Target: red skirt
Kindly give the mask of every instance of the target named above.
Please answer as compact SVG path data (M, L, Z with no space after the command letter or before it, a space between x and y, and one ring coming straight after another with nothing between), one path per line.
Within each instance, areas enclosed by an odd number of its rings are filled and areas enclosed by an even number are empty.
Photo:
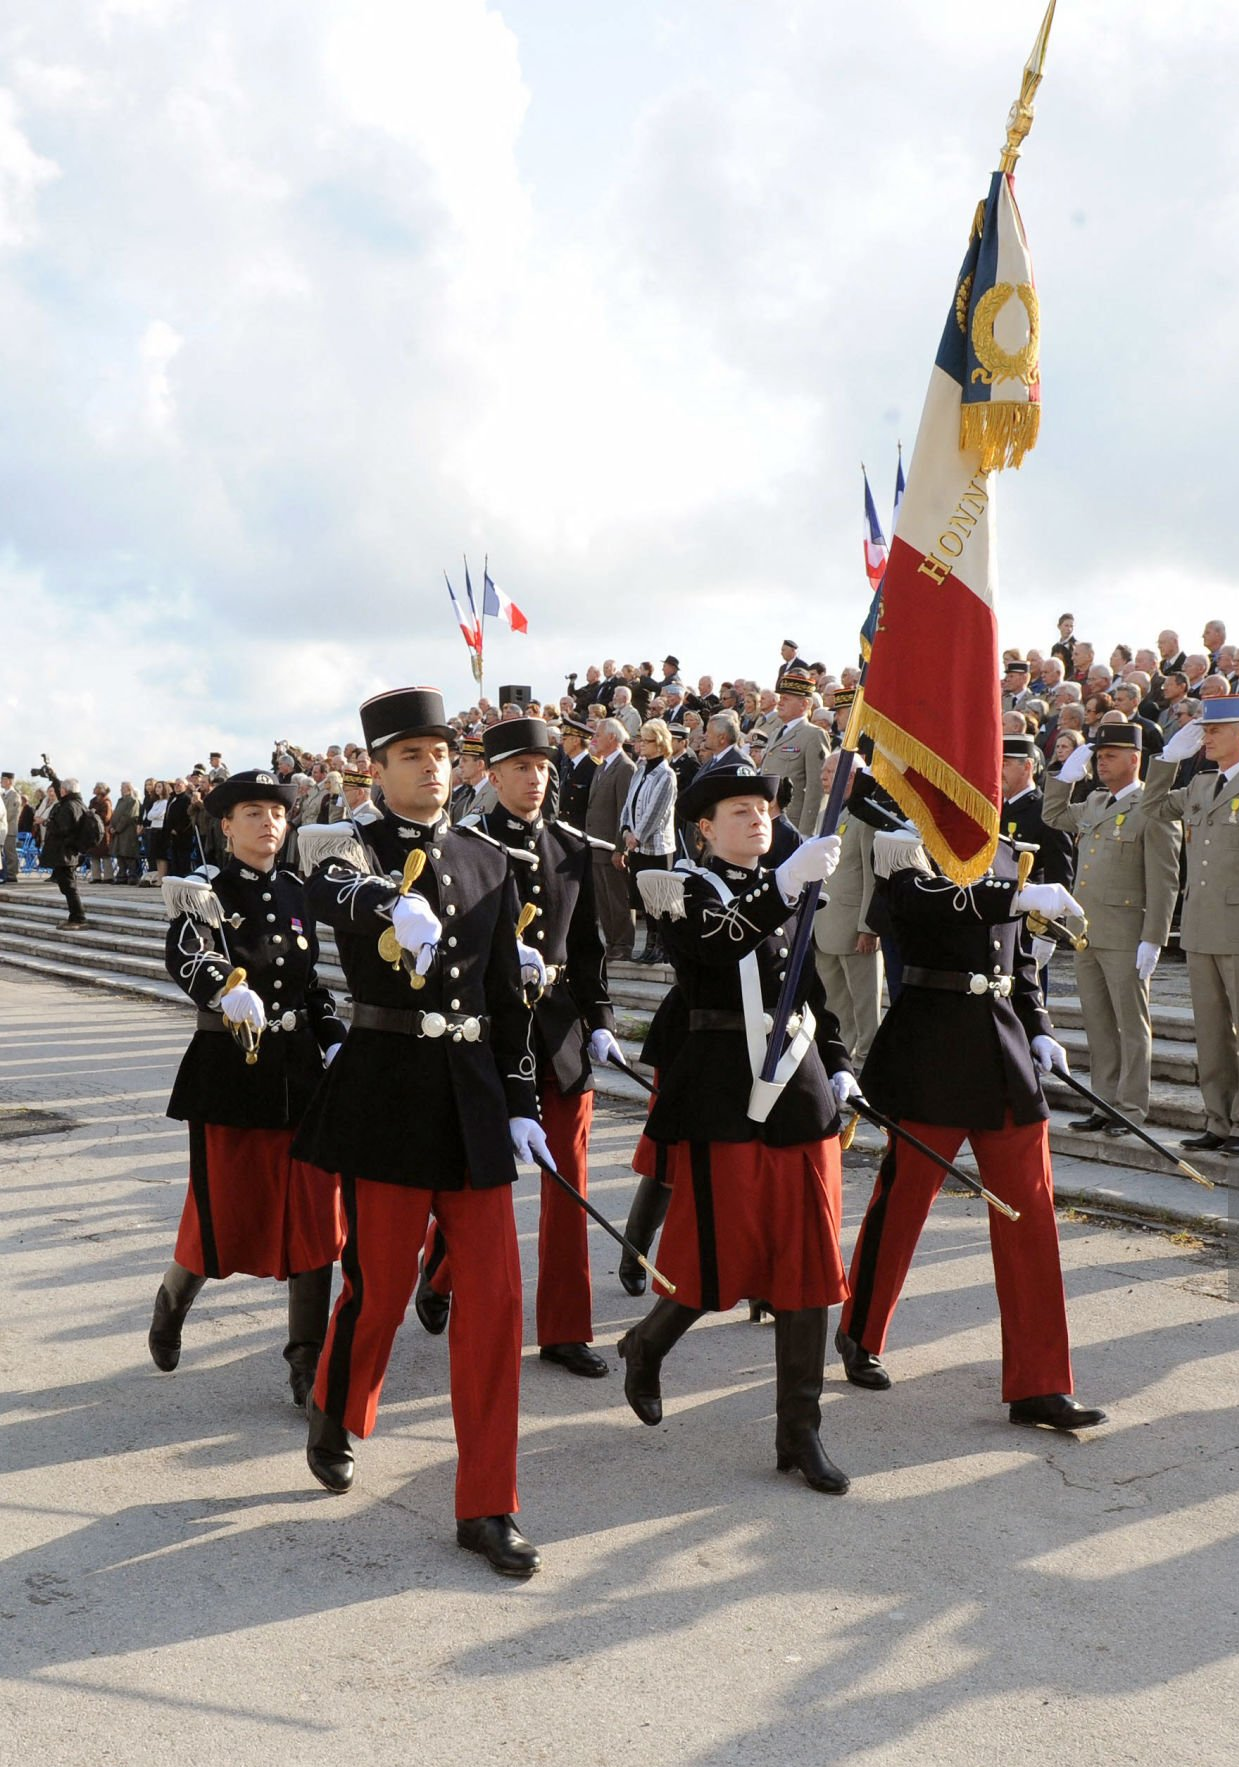
M785 1148L768 1147L759 1141L739 1143L678 1143L668 1148L667 1173L673 1192L657 1255L659 1267L676 1286L675 1301L692 1308L724 1311L745 1298L764 1298L777 1312L835 1305L848 1297L849 1289L839 1242L841 1215L841 1156L837 1137Z
M338 1178L289 1156L295 1130L242 1128L190 1122L190 1180L174 1253L177 1263L196 1274L219 1279L237 1273L282 1279L333 1263L344 1245L345 1225Z
M639 1177L656 1179L662 1183L670 1183L666 1145L654 1142L643 1129L632 1158L632 1169ZM647 1114L652 1110L656 1101L659 1075L656 1069L654 1077L654 1093L650 1096Z

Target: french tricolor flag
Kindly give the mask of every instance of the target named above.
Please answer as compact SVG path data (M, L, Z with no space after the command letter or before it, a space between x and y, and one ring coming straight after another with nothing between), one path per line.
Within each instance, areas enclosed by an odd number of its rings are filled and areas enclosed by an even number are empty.
M1028 248L1009 173L995 172L987 198L978 208L931 377L882 587L881 626L874 634L865 683L862 725L875 739L874 775L918 827L928 851L952 880L966 885L986 873L997 846L1001 797L1001 716L995 603L997 572L994 501L998 469L1019 464L1036 439L1040 410L1039 350L1040 314ZM926 691L925 657L945 657L952 680Z
M865 566L871 589L875 594L880 587L887 567L888 549L877 514L866 471L862 464L864 484L865 523L864 546Z
M489 615L503 619L513 632L528 633L528 622L526 616L508 596L495 585L488 572L484 572L483 617Z

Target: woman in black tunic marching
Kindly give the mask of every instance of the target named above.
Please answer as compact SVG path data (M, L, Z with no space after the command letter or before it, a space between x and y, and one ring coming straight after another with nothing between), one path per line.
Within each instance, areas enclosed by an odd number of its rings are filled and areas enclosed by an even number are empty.
M261 770L234 774L210 793L204 807L221 821L230 857L218 874L166 879L162 888L171 918L165 949L168 971L198 1007L197 1028L178 1072L167 1114L189 1123L190 1177L173 1259L158 1290L147 1344L158 1369L171 1372L179 1362L184 1319L206 1279L242 1273L288 1281L289 1338L285 1353L294 1402L303 1406L311 1388L328 1321L332 1268L345 1238L338 1180L292 1157L292 1139L311 1095L346 1033L316 972L318 946L300 877L276 866L294 790Z

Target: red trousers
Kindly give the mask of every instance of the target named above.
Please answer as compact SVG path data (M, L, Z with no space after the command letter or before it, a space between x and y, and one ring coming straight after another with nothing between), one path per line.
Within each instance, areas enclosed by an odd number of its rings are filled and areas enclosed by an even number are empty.
M536 1303L536 1333L539 1346L592 1341L592 1299L586 1214L554 1181L543 1174L541 1181L538 1272ZM539 1086L542 1120L554 1165L582 1197L588 1194L588 1144L593 1112L593 1091L565 1097L549 1073ZM426 1236L424 1266L429 1284L441 1296L454 1291L454 1246L447 1223L437 1214Z
M1001 1130L973 1130L908 1121L901 1125L947 1159L953 1159L967 1138L986 1186L1021 1212L1018 1223L988 1210L990 1242L1001 1320L1004 1402L1073 1390L1065 1301L1053 1200L1053 1184L1046 1122L1015 1126L1009 1118ZM871 1354L880 1355L922 1229L945 1176L941 1169L905 1143L894 1140L883 1159L854 1252L849 1279L853 1296L843 1309L842 1330Z
M520 1260L510 1186L435 1192L345 1177L341 1182L348 1232L341 1260L343 1283L319 1363L314 1395L318 1407L356 1436L368 1437L374 1428L381 1389L395 1334L403 1319L416 1282L418 1253L432 1208L452 1243L456 1283L448 1330L451 1402L458 1452L455 1511L459 1519L517 1511L516 1466L522 1312Z
M675 1301L693 1309L726 1310L745 1297L766 1299L778 1312L836 1305L848 1293L839 1241L841 1213L841 1158L838 1137L783 1148L768 1147L757 1141L738 1143L681 1142L668 1146L667 1172L672 1194L658 1253L659 1267L676 1286Z
M295 1130L242 1128L190 1122L190 1180L174 1252L175 1260L192 1273L218 1279L237 1273L284 1278L333 1264L344 1242L344 1225L337 1178L289 1156Z

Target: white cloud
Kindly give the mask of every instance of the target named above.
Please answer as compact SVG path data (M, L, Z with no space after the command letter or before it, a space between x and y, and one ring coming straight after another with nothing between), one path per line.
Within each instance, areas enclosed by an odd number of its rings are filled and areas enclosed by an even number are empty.
M243 765L278 735L349 734L359 698L393 674L440 681L463 704L470 684L439 572L483 553L532 622L529 640L492 634L491 680L528 680L549 694L564 671L606 651L636 660L674 648L694 671L772 673L784 625L836 663L848 658L862 600L859 459L887 510L897 435L909 447L973 204L982 192L1037 19L964 1L852 11L794 0L720 9L715 0L634 0L622 9L560 8L479 0L213 0L209 8L147 0L16 0L0 25L0 368L5 388L0 539L31 632L108 658L107 692L84 705L52 686L0 716L0 749L35 753L45 739L81 771L184 767L214 737ZM1219 0L1114 8L1085 0L1061 10L1019 186L1044 304L1045 422L1040 448L1003 491L1004 635L1043 645L1063 604L1104 644L1156 632L1172 607L1186 634L1224 606L1233 540L1229 434L1239 369L1228 338L1237 280L1235 198L1221 169L1235 155L1237 123L1216 72L1239 38L1238 18Z
M53 161L35 152L18 122L16 105L12 92L0 90L0 248L18 248L30 238L35 217L36 199L41 188L59 176L59 169Z

